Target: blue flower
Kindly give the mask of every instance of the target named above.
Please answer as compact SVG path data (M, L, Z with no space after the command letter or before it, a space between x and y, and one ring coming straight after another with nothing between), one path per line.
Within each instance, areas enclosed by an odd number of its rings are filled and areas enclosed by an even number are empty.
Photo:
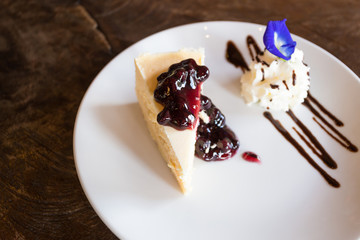
M263 39L266 49L273 54L285 60L290 60L293 53L295 49L296 43L296 42L292 40L290 33L285 23L286 19L281 20L283 21L270 21L268 22L266 30L264 34Z

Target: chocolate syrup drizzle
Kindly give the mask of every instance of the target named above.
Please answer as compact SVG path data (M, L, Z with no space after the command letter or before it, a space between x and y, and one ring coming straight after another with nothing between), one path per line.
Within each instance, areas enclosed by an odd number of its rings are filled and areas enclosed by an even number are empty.
M243 56L236 46L232 41L228 41L227 46L226 55L226 59L236 67L240 67L244 73L247 69L248 71L250 70L246 62L243 57Z
M325 114L338 126L344 126L343 122L341 121L337 118L331 113L315 99L310 93L309 91L308 93L308 97L306 98L312 102Z
M357 152L358 148L323 117L320 112L315 109L312 105L313 102L321 112L326 115L339 127L344 126L343 122L337 118L321 104L308 91L308 97L304 100L303 104L335 134L331 134L314 116L313 119L325 132L342 146L352 152ZM327 152L310 130L305 126L303 122L299 120L293 112L290 110L286 112L294 122L302 131L307 136L308 140L294 127L293 129L304 143L311 149L313 153L321 159L330 169L337 169L337 164L331 156ZM283 126L279 120L274 119L271 113L266 110L263 114L283 136L290 143L294 146L297 150L309 163L312 166L319 172L330 185L336 188L340 188L340 183L329 175L326 171L317 164L314 160ZM237 67L241 67L242 72L249 71L249 67L242 56L243 56L236 46L232 42L228 41L227 56L231 54L237 56L241 56L241 62L233 58L230 60L227 58L229 62L233 64ZM270 66L269 64L260 60L258 56L265 54L260 49L254 38L252 36L248 36L246 40L248 49L251 57L253 61L261 62L264 65ZM292 75L294 86L296 83L296 75L294 71ZM270 85L270 87L275 88L279 85ZM229 49L229 43L231 43L231 49Z
M257 62L260 62L260 58L259 60L258 55L263 55L264 53L264 52L260 50L260 48L253 37L252 36L248 36L246 40L248 49L250 53L253 62L256 58ZM252 50L252 48L255 52L255 55Z
M319 154L320 159L330 168L335 169L337 168L337 164L336 163L333 159L326 151L317 139L312 133L295 115L292 111L293 110L290 110L286 112L298 126L309 139L313 145L321 154Z
M303 148L291 135L282 125L279 120L275 120L270 112L265 111L263 114L286 139L294 146L297 150L309 163L311 165L319 172L330 185L336 188L340 187L340 183L329 175L326 171L319 166Z
M298 135L306 144L312 151L312 152L320 158L321 158L321 156L319 152L315 149L311 143L307 140L306 139L295 127L292 127L292 128Z
M343 123L330 113L315 99L309 94L310 97L306 98L303 103L313 114L317 117L329 128L337 135L340 139L337 138L323 127L315 118L313 118L315 122L317 122L320 127L334 139L342 146L352 152L357 152L358 148L348 139L341 133L323 117L311 104L310 101L314 102L315 100L317 104L317 106L321 106L321 108L319 107L320 110L325 113L329 113L332 117L328 115L335 123L335 124L340 122L342 125L337 125L339 126L343 126L343 124ZM341 142L342 139L345 143Z

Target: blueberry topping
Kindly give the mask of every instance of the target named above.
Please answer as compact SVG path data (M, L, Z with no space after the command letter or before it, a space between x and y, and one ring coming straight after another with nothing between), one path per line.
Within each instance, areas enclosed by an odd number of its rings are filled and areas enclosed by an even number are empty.
M175 64L171 65L168 70L168 72L163 73L157 78L158 82L157 86L154 92L154 99L165 107L158 115L157 118L158 123L162 125L170 126L178 130L193 129L196 125L199 111L201 84L209 77L209 69L205 66L198 66L194 59L187 59Z
M201 110L204 110L209 117L209 122L205 123L201 118L197 131L197 140L195 146L195 154L200 158L206 161L218 161L227 159L233 156L236 152L239 147L239 142L237 138L231 129L226 126L225 120L225 116L221 112L212 102L207 96L201 95Z

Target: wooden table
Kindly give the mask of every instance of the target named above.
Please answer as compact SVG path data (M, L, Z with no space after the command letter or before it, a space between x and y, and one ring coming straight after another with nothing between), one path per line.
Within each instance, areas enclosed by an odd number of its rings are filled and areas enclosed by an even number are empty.
M82 1L68 0L43 1L39 0L1 0L0 5L0 223L0 239L117 239L98 217L87 200L79 183L74 164L73 149L73 130L75 118L80 102L87 88L98 72L117 54L132 44L149 35L171 27L194 22L216 20L233 20L266 24L268 20L288 19L287 24L292 33L302 36L329 51L346 64L359 76L360 72L359 44L360 40L360 0L330 0L326 1L296 0L209 1L205 0L160 1L140 0L110 0L106 1L86 0Z

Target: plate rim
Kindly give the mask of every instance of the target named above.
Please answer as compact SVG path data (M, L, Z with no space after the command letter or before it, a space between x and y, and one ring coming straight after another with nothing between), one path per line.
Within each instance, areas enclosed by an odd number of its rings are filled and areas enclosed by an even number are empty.
M102 213L98 207L97 207L92 198L90 198L88 191L85 186L84 180L81 176L79 163L77 155L77 141L76 141L78 133L79 118L84 105L89 95L89 93L93 88L94 84L98 81L102 73L106 71L106 69L122 55L125 54L137 45L140 45L144 42L158 35L163 34L169 31L174 31L178 29L189 27L193 27L197 25L214 24L240 24L251 25L254 27L266 27L265 25L256 23L240 21L219 20L215 21L202 21L189 23L176 26L161 30L157 32L151 34L143 38L138 41L133 43L129 46L117 54L106 63L96 75L87 88L83 95L76 114L73 130L73 154L76 172L77 177L80 183L82 190L84 193L91 206L100 219L113 234L121 239L126 239L124 235L113 226ZM360 77L351 69L338 58L334 55L320 46L298 35L291 33L292 36L295 36L315 48L316 48L324 54L336 61L337 64L339 64L359 82L360 82Z

